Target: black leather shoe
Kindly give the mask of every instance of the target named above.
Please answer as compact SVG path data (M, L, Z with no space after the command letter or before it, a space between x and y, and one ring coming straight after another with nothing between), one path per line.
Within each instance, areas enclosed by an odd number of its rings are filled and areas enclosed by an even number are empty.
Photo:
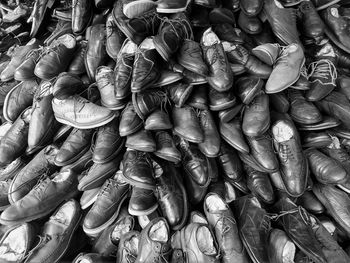
M246 142L242 131L241 124L239 119L236 118L227 123L220 122L220 133L222 137L226 142L239 151L245 153L249 153L250 149Z

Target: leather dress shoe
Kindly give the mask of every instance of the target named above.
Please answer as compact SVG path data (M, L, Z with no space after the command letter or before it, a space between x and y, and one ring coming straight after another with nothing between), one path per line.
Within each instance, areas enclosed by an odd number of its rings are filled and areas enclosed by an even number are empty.
M343 126L345 125L340 125L331 130L333 134L341 138L348 140L350 140L350 129L349 129L345 127ZM345 140L344 142L346 142Z
M273 123L271 128L273 136L275 149L276 149L278 157L280 161L280 168L282 179L286 188L287 193L292 196L295 197L302 195L305 190L307 184L308 170L307 160L302 152L302 148L298 132L292 121L285 115L276 115L276 121Z
M96 200L92 207L88 212L85 217L83 223L84 232L89 235L94 236L100 233L114 222L117 218L122 204L127 197L129 190L129 185L121 179L120 173L118 171L113 178L107 179L102 186L99 192Z
M304 1L299 4L298 10L301 16L302 30L304 36L315 39L316 41L323 37L325 29L325 25L319 14L317 12L312 2L313 1Z
M121 31L119 29L114 21L112 14L109 14L106 21L106 51L109 56L110 57L116 61L117 61L119 52L125 38Z
M205 61L209 67L209 72L208 82L210 86L220 92L229 90L233 84L233 74L229 65L227 57L224 51L223 45L215 33L209 27L203 34L200 43L202 48Z
M70 169L74 171L79 174L83 173L85 171L90 168L93 164L92 159L92 153L91 151L87 151L85 154L76 161L69 165L63 167L66 169Z
M346 170L335 160L322 153L316 149L310 148L304 151L308 159L310 169L315 176L315 177L320 183L329 184L337 184L345 182L348 176Z
M314 184L313 191L316 196L320 202L324 205L326 209L328 214L332 216L332 217L341 227L345 232L348 237L350 233L350 215L349 198L348 194L332 185L323 185L318 183Z
M50 218L44 225L43 229L39 237L46 241L42 241L41 246L37 246L31 251L26 259L26 262L31 263L37 262L40 263L47 262L47 260L51 262L59 261L64 255L69 246L72 242L72 237L76 230L79 225L81 217L81 209L77 201L72 199L60 205Z
M186 103L187 104L197 109L204 110L209 108L208 105L209 104L208 101L209 100L208 95L208 87L206 84L202 84L194 88L194 89L191 93Z
M310 89L306 93L306 98L310 101L318 101L322 99L328 95L333 91L336 86L336 80L337 76L336 69L333 63L329 60L325 59L322 59L317 61L310 64L311 72L309 78L310 84Z
M90 129L86 130L78 129L73 129L69 136L64 142L60 148L60 149L56 155L55 160L55 164L58 166L65 166L74 162L82 156L85 152L89 150L94 130Z
M145 189L134 186L132 189L130 200L128 206L128 211L131 215L136 216L146 216L153 213L153 212L157 210L158 206L157 198L156 197L153 190Z
M14 78L19 81L33 80L31 79L35 78L34 70L36 65L36 64L40 58L41 53L42 49L38 48L39 49L33 49L28 52L23 60L20 65L17 66L14 73Z
M166 87L168 94L170 100L174 103L176 107L183 107L185 103L188 99L192 93L193 87L193 85L183 83L179 81L166 86ZM197 87L196 91L198 89Z
M152 162L150 158L148 153L138 151L130 149L124 154L123 163L123 179L132 185L140 188L145 189L151 190L155 189L155 180L153 176L153 171Z
M326 132L320 131L322 132L310 132L303 134L302 138L303 142L302 145L304 148L308 148L312 147L317 148L322 148L327 146L331 144L332 143L332 139L330 135Z
M0 105L3 106L4 104L5 99L7 95L11 90L14 87L20 82L13 80L12 81L6 82L0 82Z
M246 136L246 139L250 148L250 152L253 157L260 166L267 171L271 172L275 172L279 169L279 165L275 152L273 148L273 144L271 136L267 133L263 134L263 135L255 137Z
M295 255L296 249L295 245L286 234L284 231L276 228L271 230L269 235L268 242L268 253L269 259L271 263L275 263L284 262L284 260L289 261L287 260L293 261Z
M256 96L260 93L264 84L264 81L260 78L254 76L246 75L248 76L243 76L238 79L235 84L237 88L237 93L242 102L247 105L251 103Z
M137 258L138 252L138 246L140 239L140 233L137 231L130 231L130 232L123 234L120 240L116 257L116 262L119 263L127 262L130 258Z
M296 205L288 198L284 197L274 205L273 209L276 211L286 211L286 213L277 214L278 218L278 223L282 226L284 230L298 248L310 258L317 262L325 263L327 261L322 251L321 247L316 238L313 232L312 227L310 223L310 215L303 208Z
M119 125L119 130L120 136L124 137L134 133L141 129L143 125L143 123L139 116L136 113L133 105L130 101L122 112Z
M246 33L251 35L255 35L261 33L262 29L262 23L257 16L247 16L244 12L240 12L238 19L238 24L241 29Z
M232 63L237 63L243 65L245 68L247 73L251 74L264 79L268 79L272 71L272 68L258 59L253 55L250 54L250 53L244 46L240 45L233 44L225 41L223 41L223 46L228 58L229 62Z
M247 136L259 136L266 132L269 129L270 125L269 101L269 96L263 93L256 96L250 104L245 107L242 123L242 129L243 133Z
M317 11L323 10L324 9L330 6L331 5L335 4L339 2L339 0L327 1L329 0L312 0L312 1L315 6Z
M63 98L64 96L78 94L82 92L85 87L85 86L80 77L72 73L66 72L61 72L57 77L52 87L52 93L54 97Z
M21 114L11 126L11 127L2 138L0 141L0 168L9 164L18 157L24 153L27 146L27 141L32 108L30 107L25 109Z
M246 165L245 168L248 177L247 182L247 186L249 189L253 194L255 196L264 203L271 204L273 204L275 200L275 197L273 189L268 175L267 174L253 169L249 166Z
M35 186L37 182L44 173L49 174L53 173L56 169L54 162L54 158L59 150L56 146L52 145L48 145L33 157L31 161L23 167L13 179L10 185L9 189L8 198L11 204L12 204L19 200L23 197Z
M156 8L157 7L157 3L154 2L149 0L138 1L132 0L128 0L123 2L123 12L127 18L135 18L140 16L147 12ZM113 5L113 0L112 3Z
M9 187L11 183L11 179L9 179L5 181L0 181L0 188L2 192L0 195L0 211L2 211L6 209L6 208L10 206L10 205L7 194Z
M203 209L209 224L213 228L220 250L222 254L222 262L228 263L234 261L242 263L244 262L248 262L248 257L246 253L238 232L238 227L232 211L226 202L217 194L211 192L206 195L203 205L204 207ZM227 231L224 229L230 229Z
M97 253L82 253L84 252L80 253L74 258L73 263L82 263L87 262L102 263L106 263L106 258L101 255Z
M70 34L65 34L53 42L50 46L46 47L42 54L40 59L35 67L34 74L38 77L44 80L50 80L61 72L65 71L69 64L76 48L76 40L74 36Z
M216 1L212 0L194 0L194 4L201 6L203 6L207 8L215 8L216 6Z
M155 134L156 146L156 150L153 154L157 156L170 162L179 163L181 160L181 154L177 149L173 140L172 136L166 131L157 131Z
M162 0L157 3L157 7L156 9L158 13L175 13L182 12L186 11L187 8L190 3L190 1L186 0L182 0L175 2L168 0Z
M320 59L328 59L332 61L336 66L345 67L345 68L349 66L350 64L350 57L348 53L339 48L328 39L324 39L326 40L320 42L318 49L316 49L315 54L315 58Z
M305 191L304 194L297 199L296 204L297 204L303 207L308 211L313 214L321 214L325 212L325 208L322 204L313 193L312 191Z
M195 85L199 85L208 83L208 78L204 76L198 74L190 71L186 69L184 69L182 73L184 77L183 78L184 83Z
M243 135L240 121L236 118L227 123L220 122L219 126L220 130L220 133L222 137L226 142L237 150L244 153L249 153L249 147L246 142Z
M155 174L157 186L156 187L156 192L158 199L159 205L163 215L166 218L169 225L175 231L180 229L184 226L187 221L189 209L188 204L187 194L181 177L179 171L169 162L160 160L158 163L159 167L156 166L156 170ZM157 172L157 168L159 169Z
M116 61L117 61L114 71L115 78L114 82L115 86L115 99L120 100L127 98L131 93L131 87L132 69L135 55L137 48L136 44L132 42L128 39L126 39L121 47Z
M300 75L300 71L305 61L304 53L301 46L297 44L291 44L280 51L278 60L274 66L273 70L266 83L265 89L268 94L280 92L286 89L295 82L297 81ZM293 67L289 66L293 64Z
M347 17L341 14L340 5L336 4L328 7L323 11L321 13L322 18L326 25L325 32L328 37L341 49L348 53L350 50L350 39L349 35L350 29L350 25Z
M241 12L242 12L247 16L251 17L252 16L256 16L259 14L263 7L263 1L259 0L250 0L248 1L240 2L240 4Z
M269 94L270 101L272 106L274 110L280 113L287 113L290 107L290 103L288 99L288 98L284 92L281 92L277 93Z
M234 13L230 9L223 7L216 7L211 10L209 14L209 21L211 25L222 24L226 23L231 24L235 24L235 18Z
M173 107L172 113L174 128L174 132L187 140L195 143L199 143L203 142L204 138L204 134L201 128L199 120L193 108L189 106L186 106L181 108Z
M136 259L135 263L148 262L165 262L169 260L171 256L170 235L170 231L169 226L165 218L158 217L154 219L142 230L139 244L139 248L138 255ZM158 238L159 235L162 238Z
M171 246L175 249L180 249L183 251L193 251L186 256L186 261L196 263L204 262L217 263L221 261L217 258L219 251L219 246L215 239L215 235L210 229L208 225L201 223L189 223L188 225L174 233L171 239ZM207 242L202 242L204 240Z
M115 85L114 72L110 67L106 66L99 66L96 70L95 76L96 82L96 84L100 92L101 100L101 105L107 108L112 110L116 110L120 109L124 107L123 103L120 103L120 100L117 99L115 91L116 91Z
M298 129L301 131L316 131L334 128L339 126L341 125L341 121L336 118L330 116L324 115L321 121L317 123L313 124L300 124L298 125Z
M294 14L295 10L292 8L284 8L280 2L276 0L267 0L264 4L263 11L267 18L272 30L275 35L283 44L288 45L294 43L298 45L301 45L298 32L296 25L296 15Z
M27 163L23 160L24 159L20 157L16 159L15 160L0 171L0 180L3 181L9 180L14 178L22 169L26 164Z
M92 26L91 25L90 34L90 38L87 45L87 49L84 55L84 62L87 74L91 82L95 80L95 75L96 69L104 63L107 58L106 47L106 32L104 24L97 24Z
M340 120L344 125L346 128L350 128L350 102L341 93L334 91L330 93L330 94L320 101L316 102L316 106L317 106L323 111L329 115Z
M279 55L280 51L280 46L277 44L267 43L258 46L252 49L252 54L268 65L273 66L275 63Z
M172 127L172 123L170 122L169 115L164 111L160 110L156 110L148 116L145 122L145 130L164 130L171 129Z
M151 89L141 93L133 93L132 96L132 100L135 112L136 112L139 117L143 120L145 120L149 114L158 109L158 108L166 103L168 99L168 97L165 91L156 89Z
M237 219L239 227L239 233L244 246L247 251L250 258L254 258L256 262L260 262L265 263L269 262L267 250L268 235L270 228L270 220L265 209L262 208L257 198L252 196L253 195L249 195L238 199L235 203L235 211L239 211L237 214Z
M13 87L7 94L4 101L3 110L3 114L5 119L9 121L14 122L19 116L23 110L32 105L35 92L38 88L38 83L34 80L25 81L21 82Z
M220 40L230 42L236 44L244 44L245 41L244 40L243 32L238 28L237 28L230 24L226 23L221 23L223 24L218 24L214 26L213 25L213 29L216 34L219 38Z
M156 143L151 132L148 130L142 129L130 135L128 135L126 141L125 146L131 149L132 149L145 152L155 152L156 150Z
M344 75L340 76L338 76L337 81L337 91L341 92L343 94L350 100L350 93L348 89L347 88L350 83L350 78Z
M185 68L191 71L204 76L208 75L208 68L204 61L202 51L200 46L198 42L189 39L185 39L182 44L178 51L177 56L178 63L184 67Z
M158 80L160 76L159 61L159 56L156 49L152 38L146 38L139 46L136 52L133 66L133 70L131 82L131 92L140 92L150 87Z
M44 42L45 45L51 45L53 41L57 39L59 37L65 34L69 34L72 33L72 24L70 19L70 21L66 21L62 20L59 19L55 27L50 36L45 39Z
M218 112L218 116L221 122L229 122L238 115L241 111L243 107L243 104L237 104L237 105L231 108L224 110Z
M20 201L16 202L9 207L2 213L0 218L1 224L11 225L34 220L45 216L51 213L62 201L67 200L77 194L77 186L78 182L76 173L69 169L64 169L50 177L52 178L47 177L33 188L28 194L23 197Z
M203 133L204 138L203 142L199 143L198 146L202 153L206 155L208 157L216 157L218 154L220 150L220 136L215 123L214 120L213 116L211 115L210 111L206 110L202 110L201 112L200 110L199 117L200 123Z
M280 1L283 6L286 7L290 7L298 5L303 1L300 0L282 0Z
M72 29L75 34L79 35L83 33L89 25L91 23L93 16L93 6L91 2L91 1L86 0L82 1L78 0L73 0L72 5Z
M31 14L28 20L27 19L27 23L32 22L31 30L30 35L31 38L35 37L37 33L38 33L44 19L48 6L53 4L53 2L48 0L37 0L39 1L35 1L33 9Z
M236 150L226 144L227 143L221 142L220 152L218 156L218 163L221 168L223 172L223 178L231 183L233 183L242 180L244 173L241 161L238 156Z
M306 68L305 65L301 68L300 75L297 81L290 86L290 88L298 90L307 91L310 89L311 83L310 84L308 73Z
M85 67L84 60L85 54L87 50L87 41L85 40L83 40L79 42L77 50L74 57L68 67L68 72L71 73L78 75L80 75L86 73L86 69Z
M304 124L314 124L319 122L322 121L322 116L320 112L316 106L311 102L307 101L306 100L300 91L292 89L288 89L288 95L290 102L290 107L289 112L292 119L299 124L303 125Z
M160 72L160 76L158 80L154 83L154 87L161 87L169 85L173 83L175 83L183 79L183 75L182 74L178 72L174 72L170 70L164 69L163 68Z
M209 106L210 110L214 111L218 111L227 109L235 105L236 103L236 98L233 92L231 91L218 92L216 89L210 88L209 89L209 95L208 93L209 101Z

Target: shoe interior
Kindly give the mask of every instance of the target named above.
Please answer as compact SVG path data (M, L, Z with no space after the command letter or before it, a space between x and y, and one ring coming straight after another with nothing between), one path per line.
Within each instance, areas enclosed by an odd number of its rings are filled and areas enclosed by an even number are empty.
M62 206L53 216L53 218L59 219L60 222L64 222L67 224L72 221L73 218L75 213L75 207L73 202L71 201L69 202L67 202L64 204Z
M217 35L213 32L211 28L208 28L203 34L202 38L203 40L203 44L206 46L211 46L217 43L220 43L220 41Z
M26 231L25 227L27 226L23 225L21 226L16 228L9 233L9 234L0 245L0 256L1 262L5 261L5 262L9 261L10 262L21 262L22 257L23 257L26 250L26 236L25 238L24 234Z
M23 121L26 121L24 122L29 123L31 118L32 112L32 108L30 108L32 107L28 108L22 113L22 117Z
M78 262L81 263L92 263L89 259L85 258L80 259Z
M225 182L225 201L229 203L237 199L237 197L236 192L234 188L229 182Z
M208 224L208 223L204 216L198 212L194 212L196 213L192 213L191 216L191 222L194 223Z
M71 35L70 34L66 34L62 36L57 39L57 44L61 44L65 45L68 49L72 49L76 46L76 42L75 38Z
M52 180L54 182L62 182L66 180L69 176L70 175L70 171L68 170L64 171L62 171L57 174Z
M111 239L113 243L118 244L119 241L122 235L131 231L133 223L131 217L127 216L120 220L114 228L112 233L111 235Z
M149 37L147 38L140 44L139 48L142 49L140 48L145 49L155 49L154 43L153 42L153 38Z
M274 125L272 130L275 140L280 143L290 140L293 136L293 129L283 122L279 122L275 125Z
M212 195L211 195L206 198L205 203L207 208L210 213L220 210L227 210L227 207L223 200L216 194Z
M336 230L336 226L330 221L323 221L325 222L321 222L323 226L324 227L325 227L328 232L332 235L334 235L334 234Z
M281 263L294 263L294 259L296 250L296 248L293 242L289 241L287 241L283 249L283 255L282 253L283 262Z
M133 42L129 40L128 39L124 46L121 52L124 54L135 54L135 53L137 49L137 45Z
M197 241L200 251L206 255L215 255L218 253L214 244L214 240L212 235L207 226L200 226L197 231L196 236Z
M28 46L29 46L35 43L36 39L34 38L33 38L25 45Z
M136 236L132 236L130 239L125 241L124 243L125 247L129 250L131 254L136 255L138 254L138 252L139 238Z
M141 228L145 228L148 224L149 222L155 218L159 217L159 215L157 211L156 211L152 212L152 213L148 215L138 216L138 222L141 227Z
M151 240L161 242L167 242L169 238L168 234L168 230L166 224L163 220L160 220L151 227L149 231L149 235Z

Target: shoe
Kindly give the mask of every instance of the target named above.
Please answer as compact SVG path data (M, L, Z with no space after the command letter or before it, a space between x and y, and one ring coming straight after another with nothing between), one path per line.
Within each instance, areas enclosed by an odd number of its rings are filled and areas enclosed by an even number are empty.
M238 156L236 150L229 146L225 143L221 142L220 152L218 156L218 163L221 168L222 168L223 174L222 174L224 179L231 183L234 183L239 181L243 179L244 173L241 161Z
M35 243L36 231L35 227L28 223L24 223L9 228L2 236L0 242L0 249L1 251L0 256L0 260L4 262L12 263L19 262L23 262L32 248Z
M167 113L167 112L160 110L156 110L148 116L145 122L145 127L144 125L145 130L165 130L170 129L172 128L172 124L170 121L169 116Z
M12 180L22 169L26 164L26 162L20 157L16 159L15 160L0 171L0 180L3 181Z
M49 81L60 73L66 70L70 62L76 48L76 41L74 36L70 34L65 34L56 40L48 47L44 50L39 61L38 62L35 67L34 74L39 78Z
M259 0L249 0L251 1L241 2L240 3L241 12L243 12L246 16L253 17L258 15L262 9L263 7L263 1Z
M109 57L110 57L114 60L117 61L119 52L125 39L124 35L122 33L116 25L113 18L112 14L109 14L106 21L106 51Z
M206 195L203 205L204 207L204 212L208 221L209 225L213 228L220 250L222 254L222 262L232 262L232 260L236 260L238 262L248 262L248 256L245 251L244 247L239 236L237 223L234 216L232 211L226 202L217 194L211 192Z
M77 50L75 53L75 55L72 60L68 67L68 72L76 75L80 75L86 73L86 67L85 69L84 59L87 49L87 43L89 43L85 40L83 40L79 42Z
M61 123L69 125L74 127L78 129L90 129L100 127L112 121L115 117L115 113L105 107L99 106L82 97L78 95L74 95L62 100L55 98L52 101L52 107L55 115L55 119ZM79 107L79 111L77 110Z
M342 75L344 76L339 76L337 79L337 83L338 91L343 94L350 100L350 93L346 86L348 86L350 82L350 78L346 76Z
M6 82L14 78L15 72L17 67L19 67L26 57L30 51L38 48L40 43L42 43L40 41L34 38L25 45L16 47L15 47L13 52L14 52L9 63L2 71L0 75L0 77L1 81Z
M193 87L193 85L183 83L179 81L177 82L176 82L166 86L167 91L169 99L174 103L176 107L183 107L186 101L188 100L192 93Z
M233 106L235 106L237 100L233 92L231 91L219 92L215 89L213 88L209 88L209 95L208 93L209 101L209 106L210 110L214 111L218 111L227 109Z
M170 235L170 231L169 226L165 218L154 218L142 231L139 244L138 255L136 259L135 263L148 262L154 260L157 262L165 262L169 260L171 256ZM151 249L154 247L158 247L160 249Z
M282 49L280 53L276 63L271 74L266 83L265 90L266 94L276 93L280 92L286 89L299 79L301 67L304 65L305 59L302 47L297 44L292 44ZM289 65L294 64L293 68Z
M186 100L186 104L192 107L197 109L204 110L209 109L208 104L209 104L208 101L209 100L208 95L208 85L203 84L199 86L194 88L194 89L190 94L187 101Z
M67 72L63 72L58 75L51 88L53 96L57 98L62 98L76 94L78 94L82 92L85 87L85 86L80 77L79 77L75 74Z
M156 50L151 38L146 38L140 45L137 49L134 62L131 83L131 90L133 93L140 92L148 88L154 84L158 80L160 76L160 70L158 66L159 60L159 56Z
M101 98L101 105L111 110L116 110L120 109L120 102L116 97L115 91L116 91L115 85L114 72L112 69L106 66L100 66L96 69L96 73L95 76L97 86L100 92Z
M95 76L96 70L99 66L103 65L107 59L106 46L106 30L104 24L97 24L92 26L91 25L90 34L90 38L87 45L87 49L84 56L84 62L87 74L91 82L95 81Z
M300 75L297 81L290 86L290 88L298 90L307 91L310 89L311 84L309 80L309 76L306 68L305 65L301 68Z
M15 86L19 84L19 82L14 80L7 82L1 82L0 80L0 106L3 106L7 95Z
M77 186L78 182L76 173L69 169L64 169L50 177L52 178L47 177L36 185L28 194L19 201L16 202L6 209L4 211L1 215L0 220L1 224L10 225L31 221L45 216L49 214L64 200L68 200L77 193Z
M49 92L52 87L51 82L42 81L37 90L34 96L32 110L31 119L29 124L28 137L28 145L25 153L29 155L45 147L49 143L51 142L60 124L56 121L53 110L51 102L54 96Z
M204 61L204 60L201 48L199 43L195 41L188 39L184 39L182 44L177 54L177 62L185 68L191 71L201 75L206 76L208 75L208 67Z
M263 28L262 27L262 23L257 16L247 16L244 12L240 12L238 19L238 26L246 33L251 35L255 35L261 33Z
M84 155L85 152L89 150L94 130L90 129L84 130L75 128L71 132L67 139L63 143L56 155L54 160L55 164L60 167L68 165L74 162Z
M73 263L82 263L86 262L93 263L91 262L98 263L107 263L106 258L97 253L79 253L73 261Z
M180 229L184 226L187 221L188 214L189 210L188 204L187 195L182 179L178 170L169 162L160 160L161 161L157 162L159 166L155 168L156 188L156 194L158 198L159 205L163 215L167 220L171 229L175 231Z
M135 111L134 107L132 103L133 102L129 102L123 111L122 110L119 126L119 130L120 136L124 137L132 134L136 132L142 128L143 127L143 123L142 121Z
M134 216L143 216L148 215L154 212L158 208L158 204L157 199L154 194L153 190L151 190L140 188L133 186L132 191L129 203L128 208L129 213Z
M332 61L335 65L345 68L349 66L350 66L350 57L347 52L346 52L339 48L328 39L326 39L320 43L318 50L316 50L315 55L314 55L316 59L328 59Z
M220 136L216 125L213 117L209 110L203 110L199 112L199 117L201 128L203 132L204 139L203 142L199 143L198 146L201 152L208 157L215 157L219 154L220 148Z
M126 262L131 258L136 258L139 253L139 247L138 245L140 241L140 232L135 231L131 231L129 232L124 234L121 238L118 247L118 249L116 257L116 263L121 263Z
M296 197L302 195L306 188L308 173L308 168L307 161L302 151L302 148L298 132L292 121L286 116L281 115L277 117L276 121L272 124L271 128L274 141L274 146L277 152L278 157L280 162L280 166L281 176L283 181L286 188L287 193L291 196Z
M284 8L281 3L277 0L267 0L264 5L263 11L269 23L274 34L278 39L281 42L285 45L289 45L294 44L302 46L300 41L298 32L296 24L296 11L292 8Z
M74 34L79 35L83 34L86 29L92 21L93 17L93 7L90 1L85 0L83 1L73 0L72 3L72 24L71 22L73 32Z
M72 12L71 8L62 7L58 7L54 9L53 10L52 17L56 18L60 21L70 22L70 28L71 26L72 16Z
M301 17L302 31L304 36L310 38L314 39L316 41L320 40L323 37L325 29L325 25L319 14L317 12L312 2L313 1L302 1L299 6L298 9L300 13Z
M243 107L243 104L237 104L237 105L231 108L224 110L218 112L218 116L221 122L229 122L238 115L241 111Z
M32 80L36 77L34 73L34 70L37 62L39 61L42 49L38 48L39 49L33 49L29 51L23 59L21 63L16 68L14 74L14 78L19 81L25 81Z
M288 89L288 95L290 102L290 106L289 113L291 117L296 123L304 125L305 124L314 124L319 122L322 121L322 117L321 113L318 109L313 103L306 100L300 91L292 89Z
M227 123L220 122L219 127L222 138L230 145L237 150L244 153L249 153L250 150L244 138L240 121L236 118Z
M247 76L243 76L238 79L235 84L237 88L237 94L243 103L247 105L251 104L251 103L255 97L259 94L263 87L264 83L264 81L260 78L254 76L248 75Z
M86 210L86 209L91 207L93 205L97 198L98 194L100 190L100 187L98 187L93 189L85 191L84 191L80 198L80 202L81 208L82 210Z
M270 66L272 66L275 64L280 52L280 47L278 44L266 43L253 48L252 50L252 54L266 64Z
M334 91L320 101L316 102L316 106L324 112L329 115L341 121L346 128L350 128L350 103L345 96L338 92Z
M71 34L72 32L72 25L71 21L67 21L59 20L58 21L54 30L51 34L50 36L45 39L44 44L49 46L50 44L51 46L52 42L61 36L67 34Z
M120 208L123 203L128 195L129 189L129 185L121 179L120 175L121 171L118 171L113 177L106 180L101 188L99 192L96 200L94 204L85 217L83 223L83 228L85 233L90 236L95 236L100 233L114 222L118 216Z
M6 209L6 208L10 206L10 204L8 198L8 190L12 180L10 179L8 179L4 181L0 181L0 191L1 189L0 198L0 211L2 211Z
M37 246L32 250L31 250L25 262L31 263L38 262L47 262L46 260L53 262L59 261L65 254L71 242L73 234L74 234L79 224L81 216L81 209L79 204L73 198L59 207L45 224L42 231L40 235L41 239L39 245L41 246Z
M336 86L337 73L336 69L334 65L330 60L323 59L317 61L310 64L311 72L309 76L309 80L311 84L310 90L306 91L306 96L307 100L312 101L318 101L324 98L332 92Z
M211 25L223 24L227 23L228 24L235 24L235 19L234 14L231 10L224 7L216 7L212 9L209 14L209 21Z
M0 142L0 168L9 164L18 157L24 153L27 146L27 141L29 129L29 125L31 117L32 108L30 107L25 109L12 125L10 129L6 133L3 137Z
M297 199L296 204L297 204L303 207L309 212L313 214L321 214L325 212L325 208L322 204L313 193L312 191L305 191L304 194Z
M200 143L204 141L204 134L200 126L200 123L195 111L192 107L186 106L181 108L173 107L172 114L173 121L174 127L174 132L185 139L194 143Z
M130 1L125 1L123 4L123 12L126 17L132 19L132 18L136 18L143 15L145 13L149 12L149 11L154 9L157 7L157 3L151 0L128 0Z
M332 137L326 132L321 132L310 132L303 134L302 138L303 142L302 146L305 148L312 148L310 147L319 148L323 148L329 146L332 142Z
M315 6L317 11L323 10L324 9L330 6L339 2L341 0L312 0L312 1Z
M270 94L269 97L272 107L274 110L280 113L287 113L290 107L290 104L288 98L284 92L282 90L282 92Z
M44 19L45 15L46 12L48 7L53 5L53 1L49 0L36 0L31 14L27 22L28 23L32 22L31 30L30 34L30 38L32 38L36 36L39 31L40 28Z
M96 139L93 146L93 155L92 160L93 158L94 163L102 164L108 162L112 160L120 153L123 148L125 140L120 136L119 131L119 121L117 117L114 120L104 126L99 128L96 135Z
M282 229L281 230L276 228L271 230L269 235L268 242L268 253L270 262L273 263L283 262L284 260L289 261L287 260L293 261L295 256L296 249L295 245Z
M244 112L242 123L242 130L245 135L253 137L262 135L264 133L269 129L270 125L269 103L269 99L268 95L262 93L254 98L251 104L247 105Z
M224 51L223 45L211 28L208 28L203 34L200 42L203 52L205 62L209 65L209 73L208 82L210 86L220 92L227 91L232 87L233 83L233 74L231 70L229 65L228 60Z
M12 88L7 94L4 101L3 110L3 114L5 119L13 123L19 116L23 110L32 105L35 92L38 88L38 83L34 79L29 81L25 81L21 82Z
M245 40L244 39L243 32L238 28L228 23L222 23L214 26L213 25L213 29L215 33L219 38L219 39L223 41L228 42L235 44L240 44L240 45L244 44Z
M331 39L333 43L341 49L348 53L349 53L350 49L350 36L349 38L350 27L347 16L342 16L340 8L340 5L336 4L328 7L323 12L322 10L321 15L326 25L325 32L327 36Z
M138 151L130 149L125 152L123 160L123 179L127 182L132 185L143 189L154 190L155 188L155 180L153 176L153 172L152 161L150 158L148 153Z
M193 34L191 26L189 20L185 14L186 13L175 13L177 14L170 15L169 19L164 19L160 25L158 34L153 38L153 42L156 49L165 61L168 61L173 54L177 52L177 51L181 46L185 38L186 39L190 39ZM166 0L160 0L163 1L168 1Z
M9 48L15 45L21 45L24 43L28 43L26 42L30 41L29 34L28 32L24 32L14 36L11 34L6 34L0 41L0 52L7 52Z
M175 3L175 2L167 0L161 0L157 2L157 7L156 9L158 13L177 13L186 11L186 10L191 2L190 0L181 0Z
M158 131L155 133L156 145L157 145L156 150L153 154L159 157L170 162L177 163L181 162L181 154L177 149L174 142L172 137L168 132L164 131Z
M162 87L167 86L171 84L175 83L183 79L183 75L182 74L178 72L174 72L170 70L166 69L162 69L160 72L160 76L158 80L154 83L154 87Z
M335 118L330 116L325 115L322 117L322 121L319 122L314 124L305 124L301 125L301 124L298 125L298 129L301 131L318 131L328 129L335 128L341 125L341 121Z
M126 39L123 43L118 54L117 61L114 71L114 76L115 96L116 100L122 100L127 98L131 93L131 89L132 69L137 48L136 44L128 39Z
M151 132L148 130L142 129L138 131L137 132L127 136L126 142L125 145L127 148L133 149L138 151L149 152L155 152L156 150L156 143Z

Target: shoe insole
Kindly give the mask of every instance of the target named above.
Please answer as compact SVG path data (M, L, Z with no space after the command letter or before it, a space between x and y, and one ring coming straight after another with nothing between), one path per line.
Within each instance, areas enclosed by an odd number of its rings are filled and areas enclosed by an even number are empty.
M62 182L66 180L69 176L70 175L70 171L68 170L64 171L62 171L57 174L52 180L54 182Z
M113 243L118 244L119 241L122 235L130 231L131 231L133 223L131 219L132 218L128 216L119 221L119 222L115 227L112 232L111 237Z
M202 253L203 253L206 255L215 255L217 254L217 250L214 244L214 240L212 235L207 226L200 226L197 231L196 236L198 247Z
M208 196L205 200L205 204L207 208L210 213L220 210L227 210L227 206L221 198L216 194L215 194Z
M191 218L191 222L194 223L208 224L207 220L205 219L204 215L200 214L202 213L197 212L196 213L192 213Z
M291 241L287 241L283 249L282 258L283 259L282 263L294 263L294 259L296 250L295 244L292 242Z
M128 247L128 249L131 253L132 254L136 256L138 255L138 248L139 242L139 238L135 236L132 236L130 239L125 241L124 244L127 249Z
M24 233L26 232L25 228L25 224L11 231L9 234L1 244L0 247L0 259L4 259L5 261L7 260L11 262L16 262L20 261L21 257L25 251L26 249L25 240Z
M272 130L274 137L275 140L280 143L283 142L290 140L293 136L293 132L292 128L283 122L279 122L275 125L274 125Z
M149 37L147 38L140 44L139 48L142 49L140 48L145 49L155 49L154 43L153 42L153 38Z
M127 40L127 41L122 49L121 53L124 54L135 54L135 53L137 49L137 45L133 42L129 40Z
M169 238L168 233L168 231L165 222L162 220L160 220L151 227L149 231L149 236L151 240L161 242L167 242Z
M220 43L220 41L217 35L213 32L211 28L209 28L204 32L202 37L203 43L206 46L211 46L217 43Z
M68 225L72 220L74 216L75 212L75 210L73 202L66 202L66 203L62 205L62 207L58 210L56 214L53 215L53 217L57 218L60 222L66 224L64 225Z

